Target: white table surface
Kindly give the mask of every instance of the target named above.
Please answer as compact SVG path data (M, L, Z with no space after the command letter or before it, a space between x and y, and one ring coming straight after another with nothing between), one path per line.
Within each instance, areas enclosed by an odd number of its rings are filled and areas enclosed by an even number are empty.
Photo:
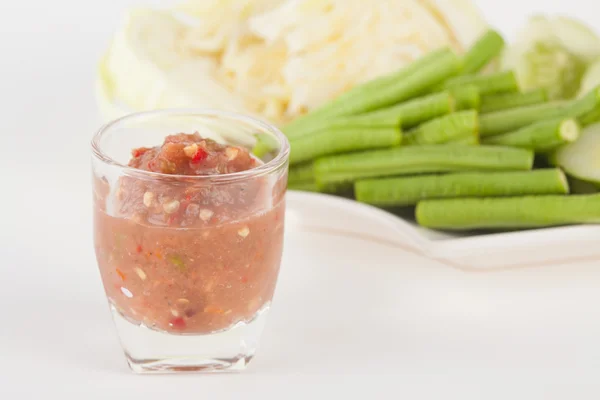
M305 250L287 246L276 307L271 315L258 356L244 374L209 376L134 376L126 368L107 308L92 250L88 140L100 124L92 93L95 63L125 7L145 1L4 0L0 6L0 106L3 130L0 151L1 190L0 255L0 399L55 398L108 399L133 398L164 399L166 394L189 398L344 398L351 397L427 399L600 399L600 263L562 266L488 274L469 274L425 263L422 259L399 252L389 254L389 266L371 266L372 271L346 267L357 260L343 260L344 244L332 242L329 263L315 266ZM598 7L592 0L514 1L479 0L490 22L509 32L518 27L530 11L568 11L593 23ZM390 325L377 325L368 333L357 325L383 309L390 313L390 304L355 300L378 291L368 279L385 278L388 291L393 283L403 294L393 310L396 317ZM348 297L355 311L309 321L324 321L320 326L303 323L302 306L309 295L311 305L329 302L331 292ZM307 275L302 268L310 268L314 282L299 279ZM345 298L336 298L341 308ZM307 314L319 312L308 308Z

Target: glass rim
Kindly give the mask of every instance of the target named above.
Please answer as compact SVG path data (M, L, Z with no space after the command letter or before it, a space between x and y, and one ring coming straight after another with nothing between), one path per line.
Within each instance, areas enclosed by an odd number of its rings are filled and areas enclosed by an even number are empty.
M148 111L134 112L108 122L101 126L91 139L92 154L101 162L124 170L128 175L150 179L161 179L191 181L216 181L234 181L262 176L278 169L284 165L288 160L290 149L289 141L282 131L272 124L256 118L239 113L206 108L173 108ZM118 126L127 122L152 117L162 116L214 117L227 119L248 124L262 130L273 134L281 145L276 157L269 161L255 168L243 171L223 174L199 175L190 175L170 174L141 170L119 162L102 151L100 141L105 133Z

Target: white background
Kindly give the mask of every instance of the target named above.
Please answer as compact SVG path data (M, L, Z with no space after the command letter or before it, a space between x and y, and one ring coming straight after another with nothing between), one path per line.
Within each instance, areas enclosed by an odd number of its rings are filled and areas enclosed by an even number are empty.
M0 398L15 399L62 395L66 398L128 398L142 394L151 399L169 396L204 398L341 398L352 395L375 398L486 399L600 399L600 264L557 267L479 275L444 269L403 253L386 253L387 264L362 268L343 258L345 243L331 243L332 265L316 265L306 248L287 252L278 296L280 303L269 323L260 352L246 374L223 376L134 376L127 370L110 320L92 252L88 141L101 122L94 105L93 86L95 63L125 7L159 1L1 0L0 5L0 109L2 133L0 157ZM597 2L590 0L518 1L479 0L479 4L490 22L510 34L533 12L567 11L599 27ZM395 288L401 294L393 299L361 302L363 296ZM394 325L375 324L371 332L361 326L377 316L394 315ZM328 310L331 303L341 307L337 314L322 315L318 303Z

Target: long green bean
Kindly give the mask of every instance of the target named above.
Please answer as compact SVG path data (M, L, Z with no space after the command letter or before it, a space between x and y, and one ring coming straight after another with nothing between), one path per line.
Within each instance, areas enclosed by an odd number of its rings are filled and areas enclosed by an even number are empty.
M546 89L537 89L522 93L512 93L482 97L480 109L481 113L487 113L533 105L544 103L548 101L548 95Z
M540 194L568 194L569 188L566 177L560 169L543 169L531 171L501 172L476 172L454 173L447 174L363 180L355 182L355 196L358 201L379 206L403 206L417 204L420 200L444 198L513 196Z
M477 73L481 70L495 58L499 55L504 47L504 40L500 34L493 30L489 30L483 35L482 35L468 51L465 57L463 69L463 73L468 74L473 74Z
M515 74L511 71L504 71L488 75L473 75L459 76L448 80L444 85L446 89L450 89L467 85L473 86L477 88L481 96L503 93L511 93L518 92L519 88Z
M518 147L532 150L541 153L553 150L565 144L571 143L575 141L579 138L581 130L579 125L575 119L564 118L566 119L554 119L533 124L512 132L489 137L483 139L484 144Z
M362 129L358 128L356 129L340 129L323 132L319 132L290 141L291 150L290 157L290 164L294 165L315 159L323 156L356 151L389 147L400 145L402 134L400 128L390 128Z
M326 157L315 161L314 171L317 184L322 185L340 182L351 182L365 178L440 172L469 171L496 171L529 170L533 167L534 156L533 152L522 149L493 146L468 146L450 145L444 146L431 145L427 146L411 146Z
M406 135L406 144L418 144L422 145L433 144L442 144L471 137L478 137L478 115L476 111L470 110L468 111L462 111L450 114L430 121L421 125Z
M498 198L473 198L426 200L419 202L416 209L417 222L424 227L448 230L501 229L524 228L531 228L577 224L589 224L600 223L600 194L590 195L553 195Z

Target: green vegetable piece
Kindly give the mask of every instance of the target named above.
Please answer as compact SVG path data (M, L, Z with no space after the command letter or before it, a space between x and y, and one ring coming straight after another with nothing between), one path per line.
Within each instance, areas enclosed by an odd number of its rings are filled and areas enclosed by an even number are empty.
M579 99L567 102L552 102L501 111L485 114L480 116L480 133L481 137L497 135L503 133L510 132L531 124L544 120L556 118L580 118L590 114L600 108L600 88L597 88L587 95Z
M182 272L186 271L187 268L183 260L179 255L173 255L175 254L167 256L167 260L170 262L180 271Z
M578 179L570 176L568 180L570 188L570 192L574 194L587 194L600 193L600 184L597 184Z
M318 187L316 183L313 181L311 182L307 182L291 183L288 185L288 189L291 190L310 192L319 192L321 191Z
M406 135L406 143L412 145L417 144L421 145L436 144L442 144L471 137L478 137L478 116L476 111L471 110L469 111L462 111L450 114L430 121L418 127Z
M275 138L268 134L258 134L254 137L256 137L256 143L252 150L252 154L259 158L263 158L269 154L278 151L279 145Z
M451 89L467 85L471 85L478 89L480 96L504 93L511 93L519 91L519 86L514 72L510 71L504 71L488 75L469 75L456 77L447 81L444 85L446 89Z
M444 198L479 197L512 196L540 194L568 194L569 188L566 177L560 169L548 169L543 170L508 172L477 172L455 173L439 175L376 179L355 182L355 193L357 201L379 206L404 206L417 204L420 200Z
M429 120L451 113L454 109L454 99L449 92L442 92L421 97L390 107L368 113L360 116L369 116L375 119L387 120L399 118L401 126L404 130L418 125Z
M520 81L523 82L524 89L545 88L548 92L549 98L553 100L570 99L576 95L586 68L585 63L578 57L559 44L546 42L539 42L535 44L524 54L522 63L517 67L519 72Z
M312 162L304 164L300 164L290 168L288 174L288 183L289 185L306 182L310 182L314 181L314 164Z
M493 30L489 30L480 37L467 53L464 58L463 74L475 74L479 72L495 58L499 56L503 49L505 44L504 40L500 34Z
M600 124L596 124L585 128L582 132L581 137L575 142L562 147L557 150L550 155L550 160L553 164L561 167L570 176L586 181L600 184Z
M575 224L589 224L600 223L600 194L591 195L553 195L500 198L473 198L426 200L419 202L416 209L416 216L418 224L429 228L449 230L500 229L534 228Z
M285 132L289 140L295 140L302 137L334 130L342 130L388 128L392 129L401 126L401 117L398 112L394 113L390 113L378 115L365 114L354 116L345 117L325 118L307 127L303 130L297 130Z
M554 119L533 124L512 132L494 136L482 139L484 144L518 147L532 150L541 153L547 152L555 149L565 144L574 142L579 138L581 130L579 125L575 119Z
M340 129L323 132L319 132L290 141L291 146L290 163L294 165L315 159L323 156L362 150L390 147L399 145L401 143L402 135L400 128L379 128L375 129Z
M446 143L446 145L479 145L480 143L480 139L478 135L473 135L469 136L453 140L453 141Z
M455 106L455 110L468 110L472 109L477 110L481 107L481 98L479 90L475 85L465 85L450 89L451 94L454 99Z
M412 63L405 68L394 74L355 87L339 96L330 102L304 116L297 119L285 127L284 131L289 132L307 129L316 121L329 117L349 116L364 113L391 106L422 94L432 87L459 73L462 66L462 60L452 50L446 48L434 52Z
M497 171L528 170L532 168L534 160L533 152L522 149L493 146L427 145L429 146L412 146L327 157L316 161L314 167L315 179L319 186L343 182L351 182L365 178L442 172L467 171Z
M536 89L523 93L513 93L488 96L483 97L480 110L483 113L487 113L533 105L544 103L548 101L547 91L544 89Z

